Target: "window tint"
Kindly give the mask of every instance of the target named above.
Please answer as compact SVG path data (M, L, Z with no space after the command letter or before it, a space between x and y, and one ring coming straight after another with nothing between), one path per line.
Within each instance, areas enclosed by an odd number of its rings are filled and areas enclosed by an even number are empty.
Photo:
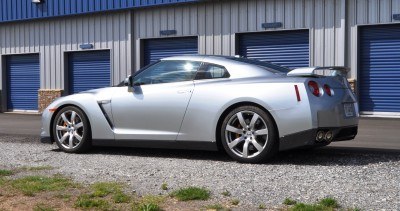
M222 66L211 64L204 64L198 72L196 76L196 80L209 79L227 78L231 77L230 76L227 70Z
M199 69L201 62L187 61L161 61L151 66L139 73L134 77L134 84L139 85L153 84L166 83L179 82L193 80L197 70Z

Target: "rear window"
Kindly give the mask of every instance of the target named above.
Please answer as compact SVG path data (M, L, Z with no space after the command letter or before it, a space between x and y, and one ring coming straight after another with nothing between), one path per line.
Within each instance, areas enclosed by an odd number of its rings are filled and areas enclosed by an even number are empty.
M265 62L253 59L243 58L233 57L229 57L228 59L240 62L258 66L270 72L275 73L287 73L292 70L288 68L270 63L269 62Z

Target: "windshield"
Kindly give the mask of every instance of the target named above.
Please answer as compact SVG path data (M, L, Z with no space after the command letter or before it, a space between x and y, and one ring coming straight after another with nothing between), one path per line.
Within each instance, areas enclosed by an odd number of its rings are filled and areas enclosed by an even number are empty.
M229 57L228 59L244 63L255 65L260 67L264 69L273 73L287 73L292 70L288 68L270 63L269 62L265 62L253 59L243 58L233 57Z

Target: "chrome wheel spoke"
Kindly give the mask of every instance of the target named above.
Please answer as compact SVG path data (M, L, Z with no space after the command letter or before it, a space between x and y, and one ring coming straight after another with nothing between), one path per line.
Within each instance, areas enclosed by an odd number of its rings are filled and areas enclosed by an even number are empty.
M260 152L264 149L263 148L254 138L251 142L254 147Z
M76 128L74 129L78 129L82 127L83 127L83 122L81 122L79 123L74 126Z
M258 136L261 135L268 135L268 129L266 128L264 129L258 130L254 132L254 135Z
M76 112L74 111L72 111L71 116L71 123L74 124L75 124L75 122Z
M238 112L240 113L237 113L237 117L239 121L239 122L243 128L246 128L247 126L242 114L242 112Z
M64 113L62 114L61 115L61 116L64 122L68 125L72 124L70 123L65 115L65 113Z
M259 117L259 115L255 113L254 114L249 125L250 129L254 130L254 126Z
M82 139L82 135L81 137L78 133L74 132L74 137L80 142Z
M236 139L229 143L228 144L229 148L231 148L231 149L238 145L240 142L244 140L242 137L240 137Z
M246 141L243 146L243 157L246 158L248 157L248 147L249 143L250 142Z
M226 130L232 132L232 133L241 134L243 133L243 130L238 128L236 128L230 125L227 125Z
M58 125L56 126L56 130L61 131L67 131L67 127L62 126Z
M71 148L72 150L73 146L73 136L74 138L73 134L70 134L69 137L69 148Z
M60 142L60 143L64 143L67 138L69 135L70 134L66 133L61 137Z

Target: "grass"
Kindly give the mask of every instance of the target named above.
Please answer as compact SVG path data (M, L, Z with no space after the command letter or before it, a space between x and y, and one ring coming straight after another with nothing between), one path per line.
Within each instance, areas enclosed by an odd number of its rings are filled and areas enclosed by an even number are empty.
M119 193L117 192L122 192L122 188L121 184L117 183L109 182L97 182L99 183L94 183L91 187L93 190L92 196L95 197L104 197L110 194Z
M264 204L259 204L258 207L258 209L266 209L266 205Z
M160 205L161 204L165 201L165 197L164 196L146 195L148 196L144 196L138 200L133 203L132 211L159 211L161 210Z
M108 210L111 206L107 201L103 199L93 198L93 196L87 194L83 194L81 195L80 195L75 203L75 206L79 208L90 209L95 208L103 210Z
M13 174L13 171L9 170L0 169L0 177L7 176L9 176Z
M39 171L50 170L54 169L54 167L46 165L47 166L35 166L31 167L27 166L22 167L19 169L26 171Z
M126 203L130 202L131 198L131 197L121 191L122 192L118 192L114 194L113 199L114 203Z
M173 192L171 195L176 198L180 201L199 200L206 200L210 198L210 191L204 188L194 187L189 187L185 188L182 188Z
M167 183L162 183L161 188L163 190L168 190L168 186Z
M221 194L226 197L232 196L231 195L231 193L227 190L226 190L221 193Z
M290 198L286 198L283 203L285 205L295 205L297 202L294 200Z
M208 210L214 210L221 211L225 211L230 210L226 208L220 204L210 204L212 205L207 205L205 208Z
M338 202L335 199L328 197L321 200L317 203L312 204L300 203L295 203L294 206L289 209L291 211L332 211L339 207L339 206Z
M231 202L231 204L236 206L237 205L240 203L240 200L236 199L232 199Z
M67 188L75 187L75 185L70 179L62 177L58 175L51 177L33 176L29 176L14 180L11 181L11 186L20 191L24 194L28 196L34 196L35 194L36 193L46 191L55 191L64 190Z
M55 209L48 205L41 203L38 204L37 203L33 209L33 211L54 211Z

